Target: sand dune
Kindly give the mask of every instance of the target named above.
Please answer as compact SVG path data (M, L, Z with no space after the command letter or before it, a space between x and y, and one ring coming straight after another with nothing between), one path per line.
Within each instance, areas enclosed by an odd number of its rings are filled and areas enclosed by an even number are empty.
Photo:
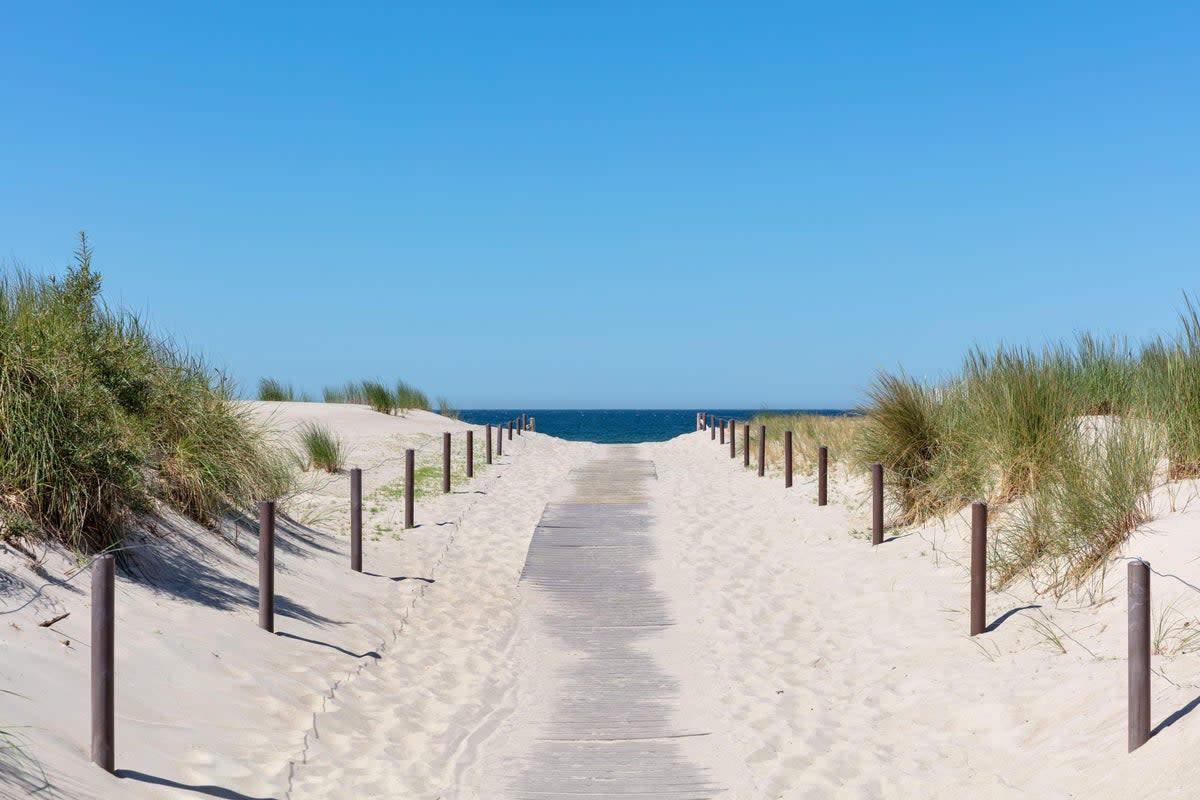
M92 797L498 798L517 795L499 766L521 754L528 720L547 719L557 668L572 658L538 621L520 577L531 535L547 505L576 493L587 502L605 502L568 479L580 466L605 458L612 448L528 434L505 442L505 456L452 494L421 498L416 530L400 533L402 501L383 489L400 478L404 447L440 448L439 433L468 427L424 412L391 418L360 407L285 403L254 406L284 436L305 420L320 419L339 431L366 472L366 574L352 574L347 563L347 476L309 475L278 535L278 636L255 628L255 530L229 526L219 536L171 517L155 521L157 537L134 542L118 585L117 778L88 764L88 573L54 550L35 571L11 548L0 555L0 690L0 722L19 727L45 775L0 771L5 796ZM1194 557L1200 512L1192 483L1155 495L1157 519L1134 534L1123 554L1145 556L1154 568L1154 619L1164 621L1153 687L1155 738L1135 754L1125 754L1125 563L1115 560L1103 584L1057 603L1022 586L989 595L989 633L967 637L966 517L901 532L876 549L869 545L865 488L857 478L835 474L829 507L817 508L812 477L800 477L789 491L775 475L760 480L702 432L636 448L655 476L642 490L655 557L646 571L675 624L647 654L678 687L677 722L706 734L688 747L688 757L710 773L723 798L1188 797L1200 770L1190 756L1200 742L1200 716L1188 713L1200 694L1199 657L1181 650L1200 607L1200 563ZM47 629L37 624L67 611L71 615Z

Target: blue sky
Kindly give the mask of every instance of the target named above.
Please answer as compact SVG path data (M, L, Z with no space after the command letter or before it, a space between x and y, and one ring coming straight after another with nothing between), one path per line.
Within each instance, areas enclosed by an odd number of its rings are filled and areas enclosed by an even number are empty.
M1182 290L1200 290L1200 12L1194 4L956 3L937 4L446 4L192 4L6 4L0 37L0 259L42 272L68 264L76 230L89 231L110 300L132 306L250 386L268 374L310 390L364 376L404 378L466 407L843 407L856 403L878 368L935 376L953 368L971 343L1038 342L1086 329L1143 337L1172 329Z

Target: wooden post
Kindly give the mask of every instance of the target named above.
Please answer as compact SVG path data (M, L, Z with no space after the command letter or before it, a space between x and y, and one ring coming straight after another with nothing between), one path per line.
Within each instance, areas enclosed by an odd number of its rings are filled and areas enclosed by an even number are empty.
M493 450L492 431L493 427L490 423L485 426L486 452L486 463L490 466L493 462Z
M351 488L350 513L350 530L351 570L362 573L362 471L359 467L350 470Z
M473 478L473 431L469 429L466 433L466 478Z
M508 423L508 439L511 441L513 437L513 422L511 419Z
M501 423L497 428L496 444L497 448L497 456L502 456L503 450L503 438L504 427Z
M115 708L115 559L112 553L97 557L92 566L91 665L91 760L110 774L115 768L114 724Z
M761 477L765 476L766 439L766 429L765 425L760 425L759 431L758 450L758 476Z
M984 632L986 628L986 570L987 566L986 551L988 507L985 502L972 502L971 576L971 602L970 635L974 636Z
M743 457L744 467L749 467L750 463L750 427L748 423L743 425Z
M536 432L536 418L530 415L529 420L529 426L531 432Z
M880 545L883 540L883 510L884 506L883 487L883 468L881 463L876 462L872 467L872 545Z
M710 440L716 441L717 426L715 418L713 424L710 428Z
M259 503L260 519L260 527L258 551L259 581L259 627L268 632L274 633L274 543L275 521L275 501L268 500Z
M443 435L443 477L442 484L444 493L451 493L451 433L445 432Z
M1144 744L1150 737L1150 657L1151 653L1150 602L1150 572L1148 563L1139 559L1129 563L1127 572L1128 594L1128 748L1130 753Z
M720 422L720 431L719 442L722 446L725 444L726 420L722 419Z
M731 459L736 458L736 425L734 420L730 420L729 427L729 454Z
M414 527L414 504L415 482L415 451L411 449L405 449L405 486L404 490L405 506L404 513L405 517L404 528L409 529Z
M818 505L823 506L827 505L827 483L828 461L828 447L823 445L819 447L818 456Z
M789 430L784 433L784 460L785 482L785 488L791 488L793 485L793 432Z

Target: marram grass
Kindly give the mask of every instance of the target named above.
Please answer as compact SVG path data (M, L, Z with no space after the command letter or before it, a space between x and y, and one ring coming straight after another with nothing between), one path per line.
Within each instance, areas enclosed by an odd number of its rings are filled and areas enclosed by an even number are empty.
M859 466L881 461L896 524L912 524L960 510L976 498L996 506L991 564L996 581L1002 585L1021 575L1039 575L1048 591L1061 592L1076 586L1102 567L1131 531L1150 520L1150 496L1160 458L1168 462L1167 480L1200 477L1200 316L1191 298L1186 298L1180 333L1136 348L1119 339L1103 339L1084 334L1074 341L1036 351L1021 347L969 352L959 372L939 382L920 382L903 375L880 374L871 387L854 448Z
M286 493L292 477L285 454L267 441L266 434L233 399L231 387L205 364L147 330L135 315L106 307L99 299L101 276L92 271L92 252L82 234L76 262L62 277L40 277L13 270L0 279L0 536L46 535L82 552L104 549L118 542L127 519L161 501L198 520L211 521L222 509L248 507L253 501Z
M330 473L336 473L342 469L345 461L345 446L340 437L327 426L313 422L303 424L298 433L302 458L305 469L320 469Z

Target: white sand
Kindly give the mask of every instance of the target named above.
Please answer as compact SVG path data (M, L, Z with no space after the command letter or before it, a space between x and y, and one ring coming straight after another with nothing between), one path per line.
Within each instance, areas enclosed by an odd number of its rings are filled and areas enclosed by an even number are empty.
M377 497L366 502L365 576L348 571L345 475L313 479L293 512L312 526L281 526L277 590L294 608L277 620L277 637L256 629L255 532L229 533L229 544L177 521L169 546L137 551L152 578L118 580L117 767L150 777L113 778L88 764L88 600L86 571L64 585L67 560L52 552L38 575L12 550L0 555L0 688L24 695L0 694L0 724L21 726L51 785L44 797L197 797L171 783L256 797L503 798L491 766L536 686L528 686L532 658L553 656L525 621L518 579L530 536L547 500L562 496L570 469L603 452L603 447L528 435L505 442L506 455L462 491L419 501L417 530L400 535L402 500ZM698 750L733 798L916 797L1190 797L1199 778L1200 714L1184 714L1135 754L1126 754L1124 561L1115 563L1102 589L1057 603L1022 586L989 596L989 622L1016 608L994 631L967 637L966 518L927 526L871 548L864 486L852 479L832 482L830 507L818 509L811 477L787 491L776 476L760 480L702 432L639 448L657 466L658 480L650 495L662 557L654 571L679 620L674 649L656 651L667 672L682 676L685 713L712 729L711 742ZM1133 536L1124 553L1146 557L1154 568L1154 619L1195 620L1200 613L1199 506L1191 483L1155 495L1158 518ZM466 427L423 413L400 420L357 407L263 403L282 430L318 415L342 432L354 450L350 462L367 467L366 495L402 475L402 448L431 440L428 457L440 458L440 443L428 435ZM1154 656L1153 724L1157 726L1200 696L1200 653ZM0 791L26 796L11 773L0 773ZM67 611L72 616L46 630L36 623ZM1171 650L1186 629L1177 628L1164 644Z

